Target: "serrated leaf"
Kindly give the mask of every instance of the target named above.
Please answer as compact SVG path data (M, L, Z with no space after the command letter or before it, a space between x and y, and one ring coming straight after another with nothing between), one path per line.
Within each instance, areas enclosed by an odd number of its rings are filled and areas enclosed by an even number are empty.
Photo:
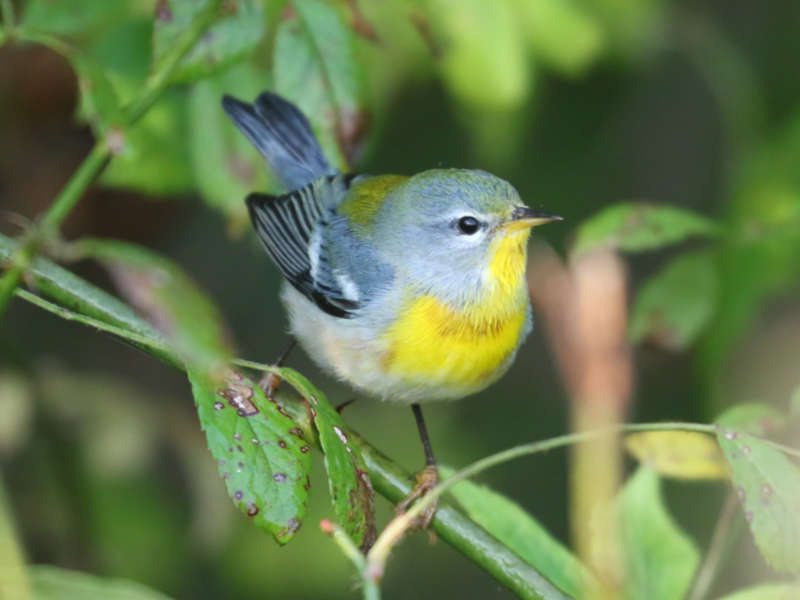
M800 597L800 585L786 584L775 583L756 586L739 590L718 599L719 600L795 600Z
M681 600L686 594L699 561L699 553L693 542L677 526L663 502L658 475L654 470L641 466L625 485L617 500L618 518L620 522L626 558L626 597L633 599L664 600Z
M187 83L212 75L250 54L265 34L265 22L262 2L254 0L229 0L223 4L221 17L196 44L177 66L171 76L171 81ZM195 18L207 8L210 0L159 0L156 6L153 34L153 60L156 65L181 35L190 27Z
M774 569L781 572L800 572L800 555L797 551L797 542L800 537L800 470L783 453L750 434L721 426L718 430L717 438L730 467L732 480L749 526L761 554Z
M163 342L163 336L150 325L134 313L130 307L115 297L87 282L49 260L37 257L28 270L36 290L39 294L53 299L65 307L82 314L99 319L107 323L121 327L157 342ZM0 260L9 259L17 247L18 243L0 234ZM149 352L171 364L176 364L176 358L169 354L148 348Z
M488 487L465 480L454 485L449 491L472 519L532 566L554 584L571 597L580 597L581 589L591 589L594 584L593 577L589 571L563 544L552 536L540 523L517 503ZM452 469L440 466L441 475L446 479L454 473Z
M96 259L108 270L122 294L144 313L157 329L161 331L189 368L202 373L218 373L227 366L232 352L220 314L215 306L186 274L176 265L166 258L135 244L113 240L85 239L75 243L72 248L77 256Z
M321 391L316 388L301 374L291 369L283 368L280 375L309 402L312 417L324 455L325 466L328 475L329 489L337 522L346 530L356 545L366 551L376 539L374 507L374 493L364 461L357 446L351 444L346 426L340 416Z
M217 462L219 471L236 506L258 526L272 533L279 544L287 543L299 529L307 509L310 463L310 446L303 437L302 431L282 410L277 404L267 399L260 387L237 373L231 373L223 383L214 383L199 373L188 371L201 425L206 434L209 448Z
M84 600L91 599L116 600L168 600L169 597L153 589L132 581L116 578L102 577L83 572L69 570L47 565L38 565L30 568L36 600Z
M123 132L116 144L115 157L101 175L100 181L106 185L136 190L153 195L173 195L191 192L195 187L188 147L188 125L186 113L186 92L177 90L167 90L141 120Z
M706 434L684 431L654 431L633 433L626 436L625 447L642 464L653 469L663 476L685 479L727 479L728 475L727 464L715 440Z
M785 428L786 422L784 415L770 405L756 403L744 403L733 406L718 417L715 422L725 428L760 436L769 435L779 432Z
M366 134L370 117L365 105L365 88L359 62L355 54L355 35L335 5L320 0L296 0L291 3L296 12L279 25L275 41L273 71L276 91L299 106L311 123L329 160L343 170L357 158Z
M248 99L256 97L264 88L267 74L248 63L232 68L217 76L197 83L191 93L188 106L191 158L194 173L199 190L206 202L229 217L235 231L242 231L249 221L244 198L253 191L266 191L270 189L270 179L264 160L245 138L236 131L221 108L220 99L226 93Z
M707 252L692 252L681 255L668 264L664 269L645 282L637 294L634 304L629 333L632 342L637 343L647 339L673 350L681 350L690 346L712 318L717 300L717 281L712 255Z
M715 236L719 229L715 223L707 218L687 210L667 205L620 203L608 207L582 223L578 230L573 250L576 255L600 248L609 247L628 252L638 252L656 249L683 241L689 238L698 236L707 237Z

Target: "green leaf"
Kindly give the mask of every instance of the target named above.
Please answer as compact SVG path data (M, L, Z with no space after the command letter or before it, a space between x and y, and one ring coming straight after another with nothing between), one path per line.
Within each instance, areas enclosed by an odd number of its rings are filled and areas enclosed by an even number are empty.
M264 35L265 25L263 3L255 0L234 0L223 3L223 16L208 31L176 68L170 79L176 82L191 82L219 72L231 64L251 54ZM156 65L185 30L189 28L194 19L207 8L210 0L161 0L157 3L153 34L153 56Z
M340 415L329 402L324 394L316 388L301 374L291 369L283 368L280 376L296 389L309 403L312 417L324 455L325 466L328 474L329 489L337 522L346 530L356 545L367 550L376 539L374 507L374 493L364 460L357 446L351 443L347 429Z
M51 298L66 307L77 312L123 328L156 341L163 342L163 337L153 327L136 315L130 307L115 297L85 281L63 268L44 258L36 258L29 269L36 291L43 296ZM9 259L17 247L18 243L0 234L0 261ZM176 364L176 359L172 355L148 348L148 352L171 364Z
M31 566L31 570L36 600L84 600L91 599L116 600L169 600L167 596L136 582L122 579L101 577L87 573L69 570L47 565Z
M527 0L513 0L513 6L529 43L538 59L565 75L576 76L583 74L600 55L608 41L606 35L597 19L592 16L581 3L570 0L538 0L534 2Z
M626 449L642 464L657 471L660 475L684 479L727 479L728 473L726 462L714 439L703 433L683 431L653 431L629 434L625 438Z
M263 158L233 126L220 106L221 96L226 93L248 99L256 97L263 89L267 74L249 63L242 63L217 76L197 83L191 93L188 108L191 157L194 174L200 192L207 203L229 217L233 230L239 232L244 231L249 221L244 199L250 192L270 190L270 178Z
M718 430L718 441L728 461L734 486L745 513L746 519L761 553L769 564L778 572L800 572L800 555L797 551L797 541L800 537L800 470L781 452L771 447L758 438L744 432L721 426Z
M757 403L744 403L732 407L720 415L715 422L725 428L760 436L770 435L778 432L785 428L786 420L783 414L771 406Z
M508 0L497 0L490 2L483 0L461 0L457 2L439 0L431 4L432 18L444 37L444 50L441 62L442 76L451 93L466 105L478 108L500 110L514 109L524 104L530 94L532 85L532 67L528 64L526 48L516 17Z
M195 188L188 146L188 125L186 113L186 92L168 89L140 121L125 130L116 145L115 157L101 175L100 181L106 185L137 190L152 195L173 195L191 192Z
M718 226L709 219L687 210L666 205L622 203L607 207L594 216L582 223L578 230L573 251L576 255L604 247L610 247L629 252L640 252L659 248L680 242L694 236L712 237L718 233Z
M122 128L126 124L117 95L103 68L89 57L76 53L72 58L72 63L77 73L80 92L80 105L78 110L80 117L89 123L97 136L102 136L106 134L113 128Z
M217 373L226 368L232 354L221 316L214 305L185 273L176 265L164 257L138 245L114 240L84 239L73 244L72 249L77 256L95 259L105 266L123 295L139 308L167 339L190 368L205 373Z
M685 596L699 561L699 553L693 542L676 525L663 502L658 474L652 469L640 467L628 481L618 497L617 506L626 558L626 597L634 599L645 598L649 600L680 600Z
M517 503L488 487L465 480L453 486L450 492L473 520L541 573L554 584L570 596L579 597L583 588L591 589L593 585L593 577L586 567L559 541L552 536L543 526ZM446 467L440 467L440 471L445 479L453 475L454 470Z
M768 584L742 589L718 599L719 600L796 600L800 595L800 586L796 585L775 583L777 584Z
M295 14L281 23L276 34L273 71L276 91L299 106L311 123L329 160L343 170L358 157L366 134L370 117L365 105L365 88L359 62L355 54L355 35L335 5L320 0L293 0Z
M260 387L237 373L231 373L223 383L214 383L206 377L190 370L188 374L196 404L201 425L206 434L209 448L217 463L228 492L238 509L254 521L256 525L269 531L281 545L290 541L300 527L307 509L310 463L310 446L303 437L302 430L287 416L277 404L266 397Z
M22 18L22 25L27 28L65 35L78 35L94 31L106 25L127 12L128 8L125 1L117 0L112 2L93 0L95 1L67 2L60 0L29 0L24 4L25 8Z
M681 255L668 264L664 269L646 282L636 296L630 327L630 338L634 344L649 339L672 350L681 350L687 348L705 328L713 315L717 300L717 281L712 254L708 252L692 252Z

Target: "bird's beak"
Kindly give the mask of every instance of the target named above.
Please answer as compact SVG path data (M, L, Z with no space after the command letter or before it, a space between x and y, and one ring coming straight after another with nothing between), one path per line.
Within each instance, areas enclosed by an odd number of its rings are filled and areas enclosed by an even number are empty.
M519 206L514 208L508 221L504 224L504 228L509 231L516 231L528 228L536 227L550 222L563 220L563 217L553 214L538 210L525 206Z

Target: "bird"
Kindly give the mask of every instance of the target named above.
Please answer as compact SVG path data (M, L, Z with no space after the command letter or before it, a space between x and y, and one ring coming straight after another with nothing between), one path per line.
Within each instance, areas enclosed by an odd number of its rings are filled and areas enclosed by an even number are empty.
M341 172L328 162L306 116L293 103L267 90L250 103L226 95L221 99L224 111L264 158L271 172L287 192L281 196L254 192L245 198L252 224L262 245L284 277L281 299L288 313L290 333L318 366L367 396L411 406L425 453L425 467L417 473L415 487L396 509L400 513L439 482L439 472L421 409L421 403L459 399L486 389L509 369L521 344L532 329L533 321L525 275L528 240L531 228L563 218L525 205L511 183L482 170L436 168L413 175L372 175ZM436 509L435 502L423 513L419 527L428 527Z

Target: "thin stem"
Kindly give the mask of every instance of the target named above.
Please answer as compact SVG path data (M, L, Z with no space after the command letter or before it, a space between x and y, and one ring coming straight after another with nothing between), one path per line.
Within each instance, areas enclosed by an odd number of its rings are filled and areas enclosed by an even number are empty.
M717 522L704 560L695 578L695 582L687 600L701 600L706 597L717 573L718 569L730 547L730 540L735 537L731 530L738 507L738 501L734 493L730 493L727 497Z
M344 554L354 565L360 576L364 594L363 593L364 600L380 600L380 590L378 584L373 580L365 576L367 564L364 556L341 527L328 519L324 519L320 524L321 531L326 534L332 537Z
M84 192L105 166L110 156L110 149L104 138L96 141L91 151L55 199L41 220L41 224L26 239L11 258L11 265L0 280L0 316L4 312L31 261L36 254L43 239L59 227L81 198ZM211 1L205 11L194 20L190 28L170 49L161 60L139 93L125 110L128 124L132 124L144 115L158 98L167 86L170 76L180 61L189 51L218 17L222 0ZM3 0L3 12L5 21L8 0Z
M613 433L669 430L692 431L715 434L717 426L710 424L675 422L664 423L622 424L598 430L573 433L514 447L486 457L459 471L438 485L419 500L404 514L397 517L390 522L378 538L367 556L371 572L378 574L383 572L386 561L393 547L410 528L417 517L428 506L432 504L448 489L460 481L473 476L493 466L524 456L574 444L586 442Z

